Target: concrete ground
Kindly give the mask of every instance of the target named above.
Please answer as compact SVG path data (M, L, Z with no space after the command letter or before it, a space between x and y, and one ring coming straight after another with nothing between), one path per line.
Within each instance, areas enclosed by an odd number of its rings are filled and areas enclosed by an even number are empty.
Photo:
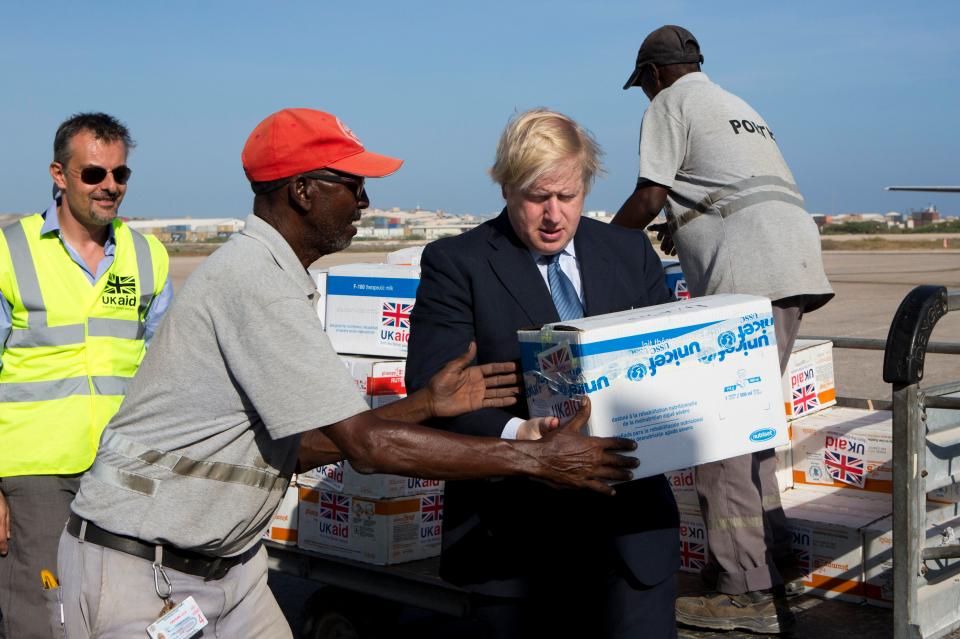
M894 313L903 297L915 286L922 284L938 284L960 289L960 251L942 250L934 252L911 252L828 251L824 253L824 263L837 296L828 305L804 318L801 333L805 335L828 335L885 339ZM802 597L793 604L801 623L793 636L828 639L852 636L872 637L878 639L892 637L892 611L873 607ZM839 395L890 399L890 390L882 381L882 352L838 350L834 354ZM428 637L470 636L470 627L462 622L408 610L403 618L405 622L389 635L395 639L408 636ZM316 588L316 584L274 572L270 582L294 629L299 629L301 608ZM924 386L960 379L960 356L927 355ZM960 342L960 312L941 318L931 340ZM184 279L204 258L200 257L176 257L171 260L171 275L175 289L179 289ZM324 266L353 262L379 262L384 260L384 253L351 253L327 256L317 264ZM738 633L701 632L690 629L680 629L680 637L687 639L721 636L736 639L753 635ZM682 574L678 581L681 592L692 593L699 588L697 579ZM959 631L950 638L960 639Z

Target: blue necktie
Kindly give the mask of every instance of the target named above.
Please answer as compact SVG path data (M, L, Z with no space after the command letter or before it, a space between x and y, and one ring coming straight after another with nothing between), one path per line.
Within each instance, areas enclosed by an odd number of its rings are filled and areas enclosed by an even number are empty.
M542 256L548 267L548 280L552 298L561 321L583 318L583 308L573 284L560 267L559 261L560 253L549 256Z

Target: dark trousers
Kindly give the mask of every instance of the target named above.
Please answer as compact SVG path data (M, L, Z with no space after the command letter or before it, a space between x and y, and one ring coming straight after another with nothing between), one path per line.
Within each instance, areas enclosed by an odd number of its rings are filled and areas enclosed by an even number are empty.
M45 568L56 575L58 542L69 514L69 507L76 494L79 484L79 476L38 475L0 478L0 488L8 504L12 524L8 555L0 558L0 610L4 616L0 636L9 639L49 639L51 631L48 612L40 580L40 571Z
M579 575L550 570L535 577L529 598L487 598L477 607L476 616L483 623L486 639L527 639L531 637L610 639L673 639L677 638L674 604L676 597L675 579L672 575L659 584L648 586L636 581L625 566L616 562L612 567L599 566ZM558 568L562 568L563 558L557 557ZM571 553L577 552L577 548L570 548Z

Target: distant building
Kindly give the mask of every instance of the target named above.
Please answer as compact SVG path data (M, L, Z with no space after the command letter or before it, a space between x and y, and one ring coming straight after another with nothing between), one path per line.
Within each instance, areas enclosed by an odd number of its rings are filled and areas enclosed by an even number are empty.
M941 221L940 213L937 210L932 204L927 207L919 211L911 210L911 216L915 227L920 227L938 223Z
M163 242L200 242L218 239L225 239L242 230L245 225L245 221L235 218L188 218L146 219L131 219L126 221L128 226L142 233L153 234Z

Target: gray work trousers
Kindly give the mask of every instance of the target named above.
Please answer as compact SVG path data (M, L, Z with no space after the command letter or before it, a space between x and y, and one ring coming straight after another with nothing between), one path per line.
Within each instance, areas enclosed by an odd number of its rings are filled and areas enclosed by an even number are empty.
M128 639L132 637L146 637L146 628L159 617L163 602L157 593L151 561L106 548L89 542L81 542L64 530L60 538L59 569L65 620L63 636L67 639ZM193 597L209 622L203 632L203 637L229 639L253 638L262 639L292 639L293 635L267 583L267 551L262 545L242 563L235 566L220 580L205 581L202 577L185 574L168 568L163 569L172 586L172 601L179 603L189 596Z
M716 591L728 594L740 594L750 591L768 589L799 577L792 551L791 538L781 504L777 480L775 450L770 449L701 465L695 469L695 483L707 533L709 559L702 573L704 580L716 584ZM781 374L785 371L799 328L804 309L803 296L773 301L773 314Z
M11 533L8 556L0 558L0 610L4 616L0 636L9 639L50 639L50 628L39 575L43 568L56 574L57 550L60 533L69 515L69 507L79 487L79 476L36 475L0 478L0 488L8 504L11 520Z

